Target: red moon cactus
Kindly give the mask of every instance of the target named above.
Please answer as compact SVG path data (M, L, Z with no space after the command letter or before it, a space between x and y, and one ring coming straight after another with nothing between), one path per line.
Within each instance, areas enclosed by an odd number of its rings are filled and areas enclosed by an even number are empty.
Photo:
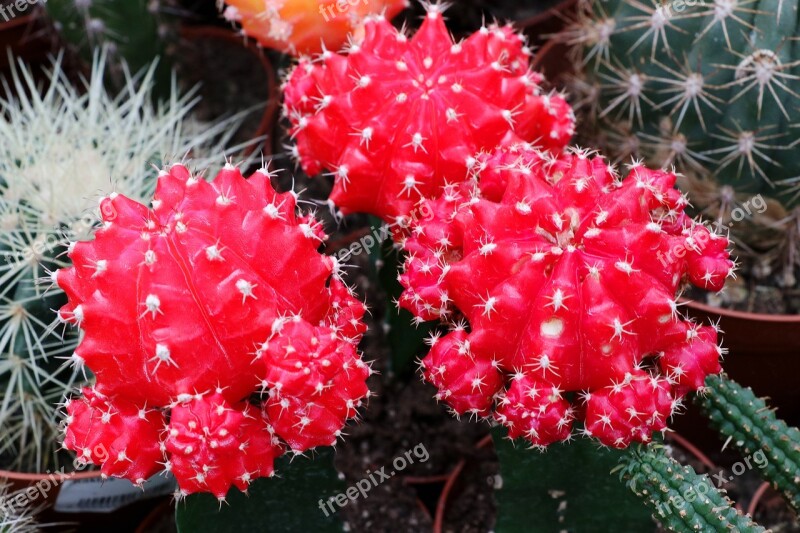
M515 437L523 437L538 447L569 438L573 420L583 418L585 433L610 446L623 447L634 441L648 441L652 432L663 430L683 395L703 386L705 376L720 371L716 329L686 320L678 313L675 295L684 278L707 290L719 290L734 268L727 251L729 240L690 220L683 212L686 201L674 187L675 175L631 164L629 177L621 181L603 159L578 150L555 157L524 145L478 157L475 182L448 187L443 197L427 202L434 218L420 222L402 245L409 253L401 280L406 289L399 302L421 320L464 317L468 322L441 338L433 337L431 352L423 361L424 377L439 388L437 396L459 413L491 414ZM584 400L580 408L572 403L575 392Z
M314 175L326 168L336 177L331 199L343 212L368 212L394 222L396 217L407 216L420 198L437 196L445 184L466 180L475 153L522 140L534 142L542 148L561 150L573 134L574 114L561 95L542 93L541 76L529 69L530 54L522 37L507 26L486 26L463 41L454 42L446 29L440 6L433 5L415 36L409 38L380 16L366 20L364 41L350 47L348 55L325 52L315 60L302 59L285 84L285 112L292 123L292 133L297 141L296 152L307 174Z
M336 261L317 252L323 233L312 216L297 216L293 193L275 193L264 170L245 180L235 167L227 165L212 183L195 177L182 165L161 173L151 209L117 194L101 201L102 224L93 241L75 243L68 252L74 266L53 275L70 300L59 312L60 319L81 327L85 335L72 360L93 370L98 384L67 404L66 447L93 462L104 461L95 451L102 445L109 454L102 464L103 475L125 477L138 484L165 466L176 475L182 494L207 490L222 499L233 484L243 490L254 478L272 475L272 461L287 447L295 452L334 444L348 418L352 418L368 393L365 382L370 372L355 348L366 327L361 319L365 309L339 278Z

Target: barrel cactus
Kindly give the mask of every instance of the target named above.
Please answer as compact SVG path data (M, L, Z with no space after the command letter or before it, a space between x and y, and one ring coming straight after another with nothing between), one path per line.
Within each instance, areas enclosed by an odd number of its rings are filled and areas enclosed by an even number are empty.
M800 130L796 126L796 115L800 101L797 1L681 0L662 4L632 0L580 1L576 20L557 37L569 45L578 72L572 87L589 140L617 159L642 158L657 166L673 166L680 172L692 205L730 231L733 239L739 246L738 254L759 268L749 269L757 276L787 287L796 287L800 255L800 213L798 188L800 165L795 149L800 141Z
M0 483L0 532L5 533L35 533L42 530L45 525L37 523L36 518L36 514L40 509L25 505L21 506L15 504L15 499L23 492L13 492L9 483Z
M189 116L194 100L192 95L181 96L174 92L169 104L157 107L152 102L153 68L137 83L129 77L121 94L108 93L104 87L107 57L98 53L86 87L75 89L56 62L48 84L40 94L33 72L23 64L14 70L12 82L15 98L0 101L0 244L3 261L0 265L0 423L0 454L14 459L3 467L40 471L55 466L59 419L55 407L75 383L89 377L63 365L79 341L74 331L48 327L66 298L50 277L53 272L69 264L65 255L70 242L86 237L98 221L96 200L104 192L119 191L135 198L144 198L151 192L157 172L149 166L166 155L172 158L192 154L200 165L209 165L220 158L239 117L201 128Z

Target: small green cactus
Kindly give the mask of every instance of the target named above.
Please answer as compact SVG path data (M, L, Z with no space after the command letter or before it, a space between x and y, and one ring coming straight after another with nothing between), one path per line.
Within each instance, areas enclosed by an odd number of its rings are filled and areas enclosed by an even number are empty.
M741 245L739 252L759 258L761 275L776 274L778 284L795 287L800 263L800 161L795 150L800 144L800 133L795 116L800 105L797 0L680 0L665 2L631 0L580 0L577 18L557 38L570 45L578 76L572 87L583 124L579 131L588 132L586 142L603 148L618 159L643 158L655 166L673 167L685 175L683 187L694 207L731 229L732 238ZM736 208L760 194L757 208L736 212Z
M159 91L158 96L168 96L170 76L170 66L165 57L170 36L170 27L161 15L164 10L163 0L52 0L46 4L46 8L56 28L67 43L87 61L91 61L95 48L106 48L113 59L119 58L135 72L147 68L156 56L161 59L155 75ZM126 74L117 70L121 64L115 61L108 65L114 86L122 86Z
M776 417L774 411L770 409L763 399L757 397L750 388L745 388L723 375L711 375L706 380L707 392L697 396L696 400L710 419L713 426L739 450L744 454L750 455L760 451L765 454L767 460L764 467L760 469L764 477L782 491L795 510L800 510L800 429L791 427Z
M149 198L157 173L153 162L161 166L164 158L194 157L193 162L204 168L222 163L223 149L236 129L242 115L209 125L194 123L189 114L196 100L192 94L179 97L174 88L170 101L156 106L152 98L154 67L150 66L138 83L129 77L122 92L117 95L105 91L107 55L96 53L89 82L80 90L74 88L56 62L48 85L40 94L31 69L22 63L12 71L12 99L0 102L0 229L0 379L0 467L29 471L43 471L57 464L56 446L59 440L59 421L55 407L74 386L90 377L83 373L80 358L73 353L79 339L72 328L50 327L56 317L55 310L66 302L63 293L50 281L50 273L68 265L65 253L71 242L85 238L97 222L97 199L113 191L138 199Z
M682 465L665 454L663 446L655 444L632 447L620 460L620 474L629 488L655 511L654 516L663 526L672 531L679 532L735 531L739 533L754 533L766 530L752 521L750 517L737 511L727 497L715 488L712 480L706 475L698 475L691 467Z

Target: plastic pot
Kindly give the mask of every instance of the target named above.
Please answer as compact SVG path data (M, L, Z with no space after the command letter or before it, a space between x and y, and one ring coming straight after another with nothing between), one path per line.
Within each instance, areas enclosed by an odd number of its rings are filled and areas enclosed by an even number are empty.
M694 302L686 302L688 314L701 322L718 322L722 332L722 345L729 351L723 362L723 367L731 378L744 385L752 387L756 394L769 397L772 405L779 408L779 415L795 426L800 422L800 389L797 377L800 373L800 315L772 315L743 312L714 307Z

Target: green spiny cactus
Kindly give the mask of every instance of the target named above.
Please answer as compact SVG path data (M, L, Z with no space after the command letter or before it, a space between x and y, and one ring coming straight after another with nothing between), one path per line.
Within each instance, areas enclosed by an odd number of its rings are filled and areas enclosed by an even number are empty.
M765 453L767 461L762 469L762 475L784 493L789 502L796 510L800 510L800 429L791 427L776 417L774 411L770 409L763 399L757 397L750 388L745 388L723 375L713 375L706 379L707 389L703 395L697 395L696 400L710 419L713 426L744 454Z
M603 148L619 159L644 158L656 166L673 166L686 177L683 185L694 207L732 229L732 236L740 245L740 256L746 252L770 267L760 275L776 274L778 284L795 287L800 259L800 159L796 155L800 134L796 118L800 102L800 45L796 0L580 0L576 20L557 37L569 45L579 73L572 88L584 122L583 131L592 131L584 141ZM749 212L735 209L760 194L758 205L750 205Z
M55 406L75 384L85 379L80 358L72 353L79 340L70 328L49 327L66 298L50 280L51 272L68 264L65 254L70 242L85 238L97 221L97 199L114 191L139 200L150 197L157 173L153 163L160 167L165 158L194 157L193 162L204 168L222 163L223 148L234 133L242 115L206 126L193 121L189 114L196 101L192 94L179 96L174 88L170 101L156 105L152 98L154 67L150 67L138 83L128 77L124 90L118 95L108 93L104 86L106 54L97 53L94 58L91 78L81 90L74 88L56 62L49 83L40 94L32 70L21 63L12 73L12 85L6 92L17 96L0 103L0 230L0 368L0 467L29 471L43 471L56 465L60 425Z
M148 67L155 57L162 58L156 72L157 88L162 89L157 96L168 95L170 76L170 66L165 57L171 31L163 16L165 0L51 0L46 4L46 8L60 34L87 61L91 60L95 49L103 47L107 49L112 58L120 57L135 72ZM113 81L118 87L124 82L125 73L114 71L115 64L109 64Z
M753 533L766 530L752 521L750 517L737 511L727 497L715 488L712 480L706 475L698 475L691 467L682 465L665 454L663 446L655 444L647 446L641 445L631 448L620 460L620 474L629 488L655 511L654 517L665 527L676 532L703 531L735 531L739 533Z

